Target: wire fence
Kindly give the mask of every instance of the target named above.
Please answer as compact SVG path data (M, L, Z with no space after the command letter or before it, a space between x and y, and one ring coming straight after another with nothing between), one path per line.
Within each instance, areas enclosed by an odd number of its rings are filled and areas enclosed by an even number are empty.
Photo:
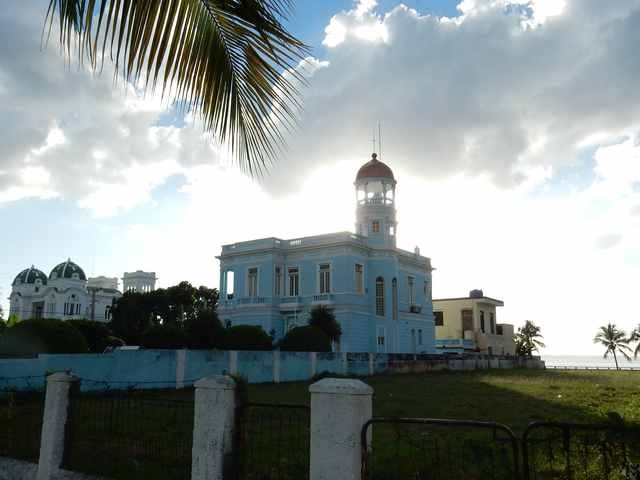
M640 480L640 429L618 426L583 425L567 423L545 422L534 422L528 426L523 436L523 459L525 480L545 480L550 478L560 480Z
M194 418L194 394L192 388L165 390L107 389L96 391L96 386L92 386L87 393L76 391L71 393L64 462L64 469L118 479L152 478L159 480L169 480L190 478L192 455L192 445ZM84 386L92 381L83 378Z
M233 466L235 471L228 477L238 480L303 480L309 478L309 442L310 410L307 405L294 405L249 403L239 407L237 414L237 435Z
M33 376L29 377L0 378L0 456L8 457L36 463L38 461L43 417L45 392L43 384L43 376ZM22 387L19 391L15 389L18 385Z
M411 418L373 418L364 425L361 436L362 454L362 478L368 480L447 480L451 479L464 480L480 479L493 480L513 480L519 478L518 442L512 431L506 426L493 422L488 422Z

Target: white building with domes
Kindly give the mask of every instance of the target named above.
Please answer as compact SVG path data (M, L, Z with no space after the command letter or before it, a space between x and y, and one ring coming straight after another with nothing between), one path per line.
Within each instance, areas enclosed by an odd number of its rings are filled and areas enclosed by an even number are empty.
M79 318L106 322L110 320L110 311L114 301L121 297L122 293L116 288L103 281L104 277L99 277L95 279L87 279L83 269L69 259L54 267L48 277L44 272L32 266L19 273L13 281L11 294L9 298L10 304L9 315L14 315L20 319L30 319L34 318L75 319Z

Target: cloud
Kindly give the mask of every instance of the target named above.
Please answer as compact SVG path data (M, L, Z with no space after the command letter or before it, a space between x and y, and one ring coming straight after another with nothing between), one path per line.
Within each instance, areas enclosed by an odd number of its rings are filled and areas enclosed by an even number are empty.
M640 1L627 0L614 3L591 0L547 1L502 1L477 0L460 3L460 15L450 20L422 14L403 5L381 12L370 4L334 15L328 25L325 39L327 67L315 71L305 94L301 128L289 140L289 153L281 159L264 186L275 195L288 192L312 170L333 161L352 159L366 160L371 150L371 133L378 120L382 123L384 153L389 162L423 178L443 178L461 171L474 175L489 175L495 184L507 189L527 179L526 173L551 168L556 173L584 158L585 138L597 146L638 131L640 124L640 92L635 85L640 72L640 59L634 49L640 41ZM385 32L367 37L358 32Z
M619 244L622 238L622 236L618 234L609 234L598 238L596 241L596 247L600 249L608 249L613 247Z
M186 122L182 127L156 125L169 105L161 103L156 95L149 93L145 96L131 85L120 82L114 87L112 65L106 62L103 74L96 76L74 64L66 65L55 43L55 32L50 46L43 52L40 47L40 36L45 10L41 2L29 1L5 6L0 13L0 141L4 149L0 161L0 203L32 197L42 198L61 197L77 201L79 205L101 215L113 215L150 200L150 192L170 178L195 165L218 162L222 158L193 122Z

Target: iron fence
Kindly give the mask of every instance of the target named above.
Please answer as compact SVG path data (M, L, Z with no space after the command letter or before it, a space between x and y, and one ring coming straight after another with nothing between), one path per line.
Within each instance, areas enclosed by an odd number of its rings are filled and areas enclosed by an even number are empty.
M519 452L517 439L508 427L499 423L491 422L411 418L373 418L364 425L361 435L362 455L362 478L368 480L447 480L451 479L462 480L482 479L493 480L511 480L519 478Z
M248 403L238 408L237 414L235 458L233 464L235 470L229 478L240 480L303 480L309 478L309 442L310 408L306 405Z
M640 480L640 429L608 425L587 425L552 422L534 422L527 427L522 439L524 474L525 480Z
M107 390L87 393L71 392L69 416L67 426L65 456L63 463L64 469L108 477L118 480L148 478L156 480L181 480L190 478L192 455L192 445L194 418L194 408L193 389L156 391L131 390Z
M0 387L0 456L38 463L40 444L45 394L43 386L38 386L34 383L29 390L18 391L10 386ZM21 382L26 380L28 387L31 377L20 377Z

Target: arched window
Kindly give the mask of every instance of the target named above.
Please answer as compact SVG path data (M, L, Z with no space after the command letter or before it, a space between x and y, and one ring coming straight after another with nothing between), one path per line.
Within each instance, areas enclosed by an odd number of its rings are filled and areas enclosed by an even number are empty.
M398 297L397 280L395 277L392 281L392 310L393 320L397 320L398 318Z
M385 312L384 286L384 279L381 277L376 277L376 315L380 316L384 316Z

